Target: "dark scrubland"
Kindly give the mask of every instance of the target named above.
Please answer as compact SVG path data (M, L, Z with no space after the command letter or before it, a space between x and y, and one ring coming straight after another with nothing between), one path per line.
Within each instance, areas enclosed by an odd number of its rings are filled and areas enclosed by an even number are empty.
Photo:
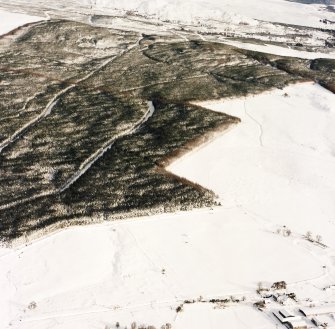
M41 23L33 26L6 46L0 47L0 144L9 139L0 156L0 238L7 241L40 230L77 224L217 205L214 193L196 184L167 172L164 167L174 157L190 149L217 131L239 122L238 118L206 110L190 102L242 96L285 86L290 83L313 79L331 87L334 82L334 61L310 61L286 58L241 50L223 44L193 40L182 42L171 41L171 36L161 37L157 42L155 36L95 27L79 23L59 20ZM66 185L92 155L112 141L113 145L75 180L63 190ZM148 100L153 103L156 112L133 133L123 134L138 123L148 111ZM45 111L49 106L51 111L15 136L17 131Z

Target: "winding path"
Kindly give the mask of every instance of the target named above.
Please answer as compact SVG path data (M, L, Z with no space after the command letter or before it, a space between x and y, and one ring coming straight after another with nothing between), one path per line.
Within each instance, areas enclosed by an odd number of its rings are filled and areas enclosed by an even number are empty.
M95 69L90 72L82 78L78 80L73 84L70 85L63 89L52 98L41 113L16 131L8 138L1 143L0 144L0 155L3 150L14 142L36 124L49 115L53 109L60 99L70 91L76 87L81 83L87 80L102 69L115 60L119 58L134 48L138 46L143 37L140 37L134 44L119 54L115 56L110 57ZM29 98L23 108L25 108L28 102L34 99L37 95L36 93L34 96Z
M76 181L88 171L94 163L106 153L114 144L117 140L123 137L131 135L139 131L148 120L155 113L155 108L152 101L148 101L148 109L144 115L133 125L125 131L114 136L101 147L81 164L79 168L61 187L53 191L49 192L41 193L29 198L25 198L15 202L0 206L0 210L11 208L23 203L28 202L34 201L41 197L45 197L54 195L59 194L63 192L73 185Z
M148 103L148 110L140 120L127 130L113 137L82 163L77 171L72 175L70 179L59 188L53 191L41 193L31 197L22 199L5 205L0 206L0 210L11 208L23 203L33 201L39 198L58 194L65 191L83 175L87 172L90 168L106 151L110 149L117 139L137 132L142 126L153 114L155 110L153 104L150 100ZM40 114L20 128L4 141L0 145L0 154L7 147L24 134L37 123L50 114L60 99L79 84L87 80L109 64L122 56L136 47L138 47L143 37L140 37L135 43L117 55L109 58L100 65L94 70L72 84L63 89L52 98L44 109ZM38 95L36 94L28 99L25 105L26 106L27 102L32 100Z
M148 101L148 109L144 116L131 127L125 131L114 136L101 147L81 164L78 170L64 185L59 188L58 193L61 193L67 189L89 170L91 166L109 150L114 144L117 140L123 137L136 133L154 113L155 109L154 105L153 105L152 101Z

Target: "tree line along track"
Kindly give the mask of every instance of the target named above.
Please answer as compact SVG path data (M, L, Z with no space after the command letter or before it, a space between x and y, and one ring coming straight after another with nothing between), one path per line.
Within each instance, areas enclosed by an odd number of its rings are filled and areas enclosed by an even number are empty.
M148 109L144 115L131 127L125 131L118 134L119 135L114 136L101 147L81 164L79 168L61 187L53 191L38 194L32 197L22 199L18 201L4 205L0 206L0 210L8 209L27 202L31 202L43 197L55 195L62 193L68 189L82 176L90 169L92 165L102 157L114 144L118 139L131 135L139 131L142 127L149 119L155 113L155 108L152 101L148 101Z

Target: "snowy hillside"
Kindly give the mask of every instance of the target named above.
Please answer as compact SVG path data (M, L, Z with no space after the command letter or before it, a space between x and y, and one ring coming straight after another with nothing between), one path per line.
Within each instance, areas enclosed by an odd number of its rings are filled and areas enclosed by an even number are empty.
M327 19L330 21L335 21L335 14L332 9L335 2L328 2L330 5L321 4L317 1L304 2L298 1L276 0L251 0L247 1L243 0L172 0L133 0L129 1L121 0L61 0L56 2L48 0L32 0L28 2L24 0L14 0L9 3L18 6L18 10L27 5L35 10L66 9L75 12L99 12L105 14L123 13L130 11L141 15L150 16L163 20L169 20L187 23L202 23L206 24L209 19L226 22L248 24L255 24L254 19L271 22L277 22L303 26L324 27L328 27L319 20ZM1 0L0 5L9 5L7 1Z
M255 292L258 282L268 284L280 280L287 281L289 291L296 293L298 302L286 303L293 312L300 306L309 305L311 301L319 305L334 301L333 289L322 289L333 283L335 272L334 215L335 181L334 142L335 96L314 83L300 84L254 97L205 104L213 110L227 112L242 117L242 123L210 143L185 156L170 166L174 172L213 188L222 200L224 206L213 209L150 217L142 220L131 220L79 228L72 228L43 238L23 247L1 250L0 267L0 309L3 314L0 318L0 328L33 329L46 328L69 329L113 328L118 321L123 329L133 322L154 325L158 328L167 322L177 329L193 328L197 329L222 328L222 323L228 323L230 328L238 329L249 328L278 328L278 324L270 312L261 313L251 306L260 298ZM323 237L326 249L303 238L308 230ZM176 308L185 300L197 300L201 297L202 303L185 304L183 312L177 313ZM224 307L206 302L214 298L231 300ZM284 225L292 231L289 237L280 232ZM283 307L274 302L269 308Z
M304 316L298 309L305 308L330 329L335 329L335 22L334 0L58 0L0 0L0 95L0 329L281 329L286 328L274 314L282 311L297 322L303 321L308 329L316 328L310 316Z
M28 23L31 23L43 20L44 18L28 15L23 14L13 13L6 11L0 10L0 35L5 34L13 30L18 27Z
M335 14L326 11L326 5L314 4L306 4L290 2L283 0L255 0L251 1L239 0L210 0L206 1L200 0L137 0L128 1L110 0L100 0L92 1L82 0L88 4L92 3L93 8L112 8L130 10L135 10L142 14L154 15L162 19L166 19L175 20L183 22L194 22L200 19L212 19L228 21L252 22L252 19L292 24L306 26L321 26L319 20L326 18L334 20Z

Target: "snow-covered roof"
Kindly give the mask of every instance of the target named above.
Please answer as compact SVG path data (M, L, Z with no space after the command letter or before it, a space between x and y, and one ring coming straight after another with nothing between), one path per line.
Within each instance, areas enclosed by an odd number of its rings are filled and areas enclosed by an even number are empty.
M288 323L292 326L290 327L294 329L297 328L307 328L307 323L305 321L301 320L299 321L290 321L286 323Z
M279 310L279 313L285 318L294 317L294 314L290 311L286 309L283 309Z
M302 321L302 318L299 316L292 316L292 315L287 317L283 316L283 314L282 310L278 311L273 311L273 314L277 317L280 322L284 323L293 322L297 322Z
M283 320L283 323L291 323L302 322L300 321L304 322L301 317L297 316L293 317L285 318Z

